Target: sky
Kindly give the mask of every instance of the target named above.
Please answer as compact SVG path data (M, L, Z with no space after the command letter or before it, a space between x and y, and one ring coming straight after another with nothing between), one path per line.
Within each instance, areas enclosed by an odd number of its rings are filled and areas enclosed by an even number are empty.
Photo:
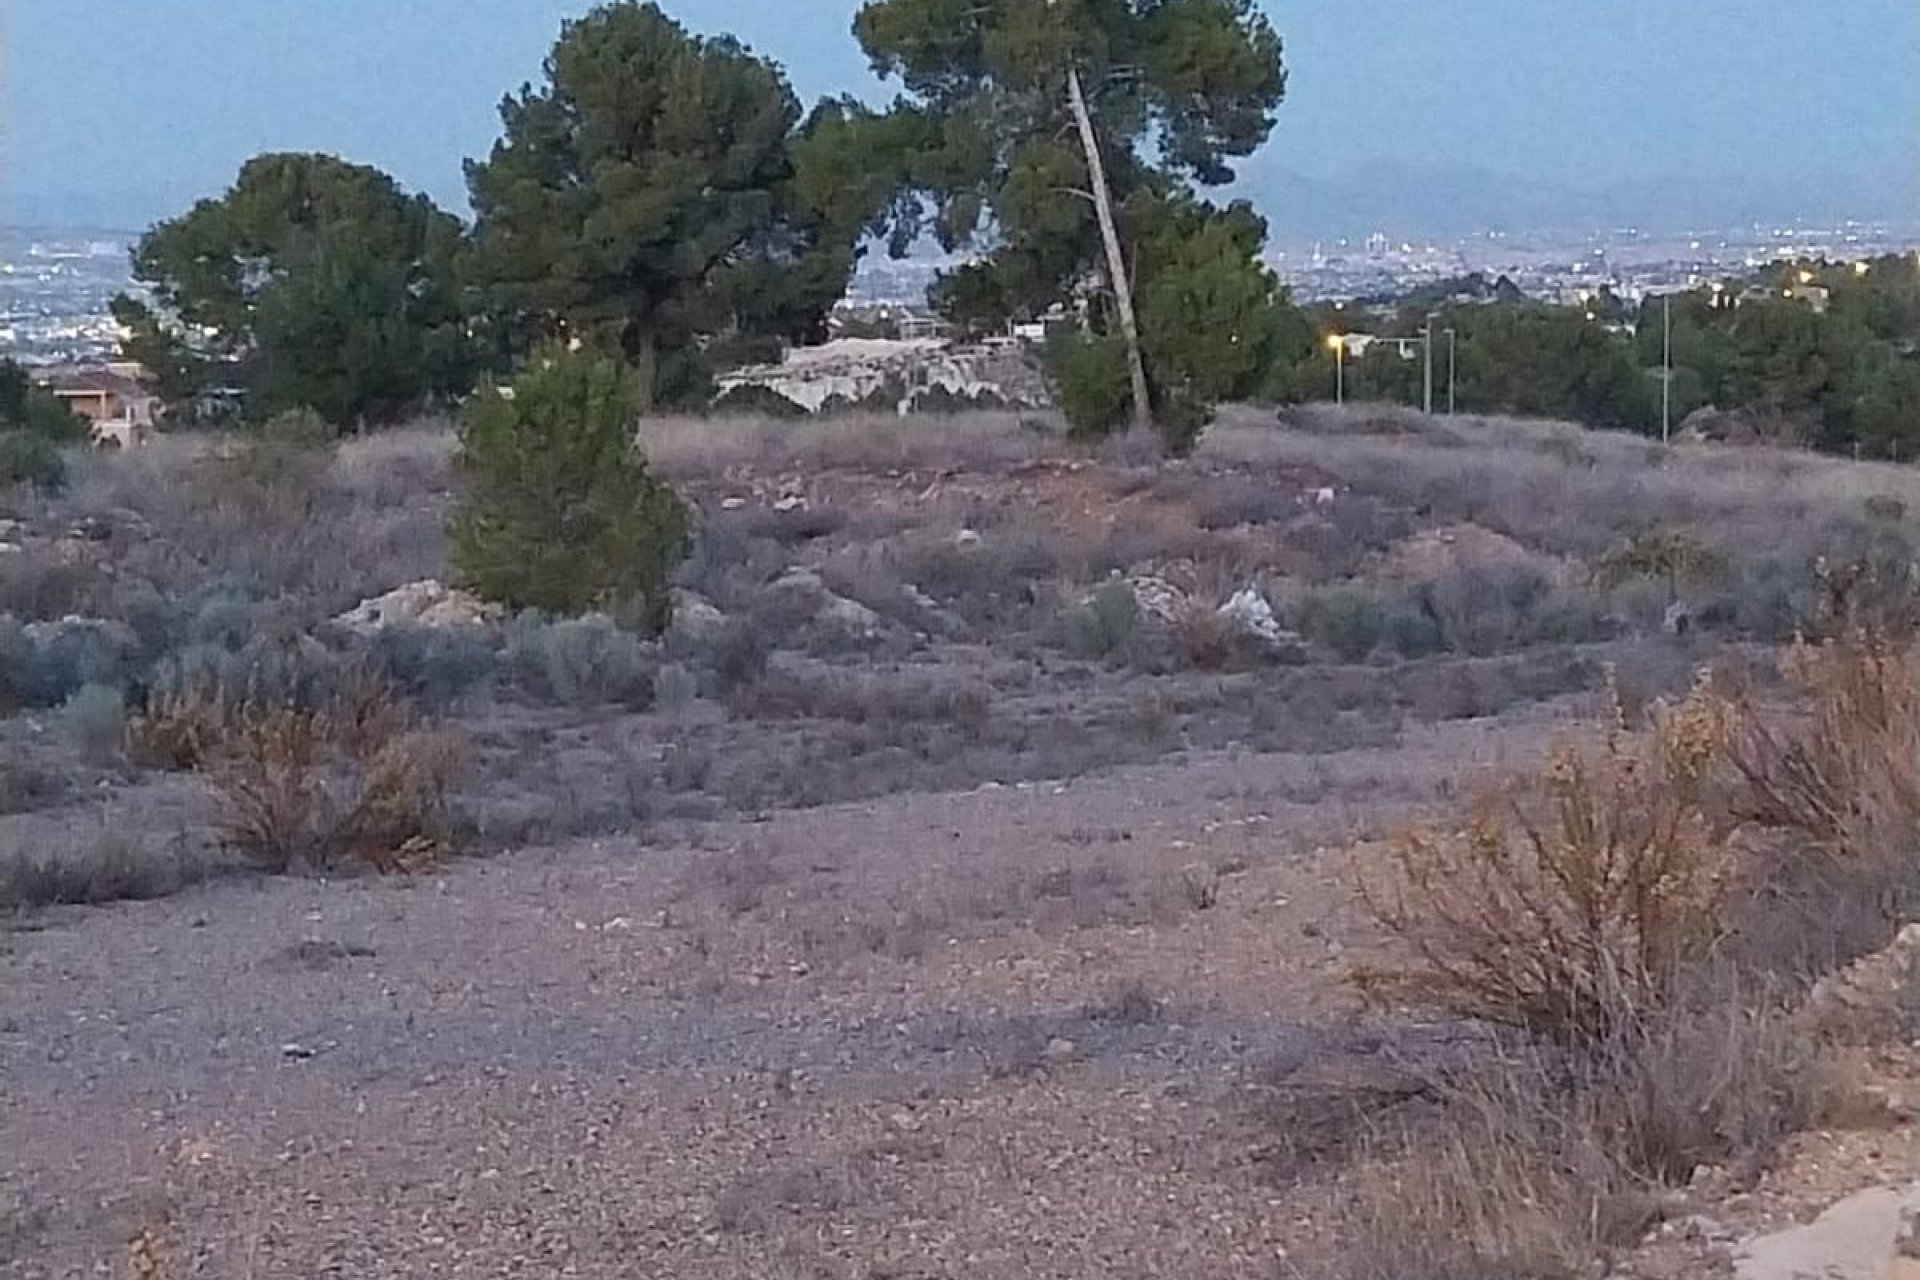
M1327 179L1377 166L1492 174L1543 187L1753 182L1789 192L1802 181L1845 180L1920 215L1920 3L1915 0L1854 0L1815 6L1780 0L1261 0L1286 40L1291 91L1258 170ZM484 154L497 132L499 98L538 72L562 19L583 12L589 0L0 0L0 215L14 221L67 221L135 229L225 188L244 159L263 150L325 150L380 167L464 213L463 157ZM784 64L803 97L847 91L883 97L849 33L856 0L665 0L665 8L696 30L728 31Z

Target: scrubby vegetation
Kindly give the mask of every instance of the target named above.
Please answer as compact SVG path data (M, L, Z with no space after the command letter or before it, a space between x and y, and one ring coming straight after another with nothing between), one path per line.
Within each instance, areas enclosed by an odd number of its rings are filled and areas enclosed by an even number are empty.
M1410 724L1484 715L1597 688L1611 660L1629 715L1715 657L1736 674L1756 669L1741 646L1822 631L1838 566L1865 563L1850 608L1895 618L1912 534L1863 503L1909 492L1902 475L1781 455L1674 451L1525 424L1310 415L1285 428L1240 415L1180 468L1092 459L1004 418L956 418L937 439L894 421L811 426L669 421L646 424L637 453L618 428L629 408L614 365L569 355L477 406L460 442L434 428L338 444L309 438L297 418L247 439L187 440L80 463L67 496L15 498L21 541L0 591L0 701L17 716L60 715L59 754L13 770L13 807L137 805L152 770L208 770L238 727L265 725L279 707L317 731L358 679L375 678L423 729L459 723L471 749L450 797L471 846L923 789L1052 777L1224 746L1320 751L1391 740ZM361 601L464 571L487 595L584 617L490 615L478 601L430 622L343 623ZM533 741L586 713L561 756L528 773ZM1782 506L1802 511L1797 543L1755 535ZM314 779L351 761L316 731ZM114 781L105 792L59 782L72 773ZM1693 621L1681 635L1666 625L1676 596ZM672 598L673 626L649 640Z
M1887 945L1914 914L1920 792L1910 784L1920 685L1913 633L1881 631L1843 610L1830 615L1831 637L1787 651L1785 697L1731 696L1704 675L1682 701L1653 709L1646 729L1631 733L1616 698L1590 746L1562 746L1539 775L1478 796L1455 824L1406 832L1393 841L1387 881L1366 887L1378 920L1407 944L1407 963L1362 975L1372 992L1518 1032L1431 1086L1432 1115L1370 1143L1345 1211L1361 1247L1344 1273L1362 1277L1585 1276L1609 1253L1638 1242L1671 1194L1714 1168L1748 1182L1775 1159L1787 1138L1831 1120L1850 1104L1840 1043L1861 1025L1834 1026L1807 996L1815 981ZM1898 1006L1870 1020L1878 1037L1904 1036Z

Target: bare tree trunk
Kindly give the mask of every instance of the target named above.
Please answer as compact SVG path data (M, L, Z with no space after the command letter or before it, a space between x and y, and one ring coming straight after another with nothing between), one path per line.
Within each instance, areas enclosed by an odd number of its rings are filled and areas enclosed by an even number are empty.
M1148 430L1152 425L1151 400L1132 295L1131 283L1118 235L1104 163L1076 67L1067 71L1070 104L1078 127L1089 170L1090 184L1127 351L1133 408L1134 427Z

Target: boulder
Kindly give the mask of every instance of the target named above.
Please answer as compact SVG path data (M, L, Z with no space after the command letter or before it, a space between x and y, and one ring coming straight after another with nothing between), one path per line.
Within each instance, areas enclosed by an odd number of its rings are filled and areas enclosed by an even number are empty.
M423 579L368 599L337 617L337 622L356 632L372 633L393 627L410 627L437 629L486 626L504 619L504 610L467 592L446 586L435 579Z
M1217 614L1240 632L1269 646L1278 647L1298 640L1281 627L1271 605L1256 587L1248 586L1237 592L1217 610Z
M1188 608L1188 596L1164 577L1143 574L1125 578L1127 585L1132 591L1141 613L1163 623L1174 623Z

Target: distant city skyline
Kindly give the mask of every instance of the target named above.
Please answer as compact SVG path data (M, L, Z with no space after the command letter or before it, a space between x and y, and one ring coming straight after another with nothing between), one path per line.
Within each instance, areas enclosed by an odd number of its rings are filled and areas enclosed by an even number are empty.
M1462 0L1358 6L1336 0L1265 4L1286 41L1291 87L1270 147L1244 169L1244 188L1283 232L1349 232L1374 222L1436 234L1493 220L1703 222L1718 219L1856 216L1920 220L1920 7L1909 0L1867 0L1785 15L1773 0L1613 0L1605 5L1540 5L1534 0ZM246 157L267 150L324 150L379 167L464 214L461 161L484 153L496 135L498 99L538 73L561 20L587 10L586 0L330 0L326 5L249 0L202 4L107 0L0 0L0 37L5 43L0 220L138 228L224 189ZM785 66L803 100L846 91L880 102L892 91L870 73L849 31L855 0L792 0L771 20L762 0L666 0L664 7L696 31L728 31Z

